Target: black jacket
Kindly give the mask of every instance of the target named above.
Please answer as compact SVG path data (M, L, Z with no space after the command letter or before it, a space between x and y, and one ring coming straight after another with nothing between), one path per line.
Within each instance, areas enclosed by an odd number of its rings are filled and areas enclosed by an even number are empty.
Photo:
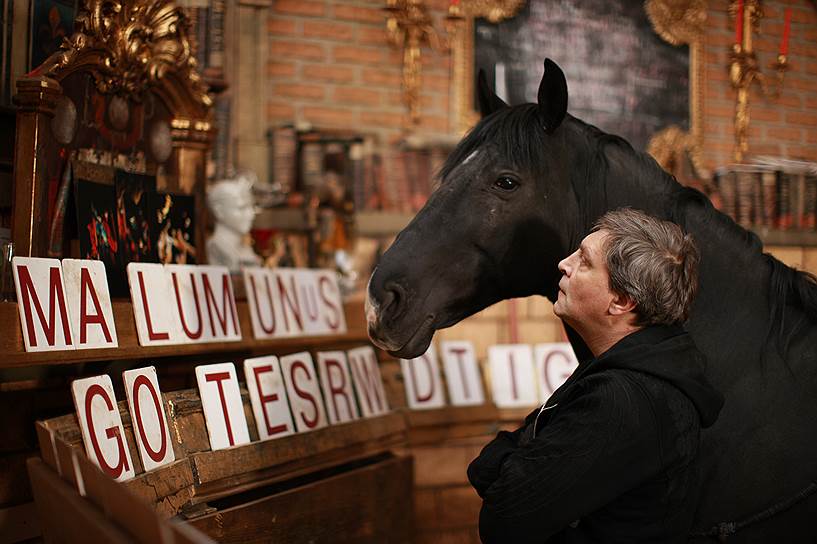
M542 410L538 408L527 417L523 426L513 432L502 431L468 467L468 478L484 501L480 515L480 535L484 543L639 542L683 542L690 530L700 487L696 461L700 430L713 424L723 404L722 396L707 383L703 374L705 360L688 334L679 327L650 326L628 335L596 359L583 363L551 397Z

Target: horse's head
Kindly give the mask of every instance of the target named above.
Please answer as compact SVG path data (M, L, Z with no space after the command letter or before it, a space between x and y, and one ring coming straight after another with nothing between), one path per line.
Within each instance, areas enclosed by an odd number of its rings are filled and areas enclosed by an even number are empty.
M563 71L548 58L539 90L538 103L509 107L488 88L482 75L478 86L483 119L450 155L440 174L440 185L411 223L398 236L371 276L368 290L367 315L370 336L377 345L401 357L416 357L426 350L436 329L444 328L500 300L538 293L553 297L559 276L556 264L570 246L569 226L577 214L568 178L571 167L563 122L567 106L567 87Z

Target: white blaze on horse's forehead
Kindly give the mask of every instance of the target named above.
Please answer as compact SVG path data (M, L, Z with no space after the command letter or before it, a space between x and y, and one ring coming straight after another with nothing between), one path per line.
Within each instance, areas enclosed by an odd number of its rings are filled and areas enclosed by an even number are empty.
M469 156L465 158L461 164L464 165L471 161L474 158L478 155L479 151L478 149L472 152Z

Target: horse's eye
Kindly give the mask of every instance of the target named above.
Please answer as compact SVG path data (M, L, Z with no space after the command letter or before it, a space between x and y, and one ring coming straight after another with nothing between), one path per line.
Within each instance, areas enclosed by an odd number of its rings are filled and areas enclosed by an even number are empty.
M518 187L519 183L514 179L510 177L506 176L501 176L495 181L494 185L498 188L504 191L513 191Z

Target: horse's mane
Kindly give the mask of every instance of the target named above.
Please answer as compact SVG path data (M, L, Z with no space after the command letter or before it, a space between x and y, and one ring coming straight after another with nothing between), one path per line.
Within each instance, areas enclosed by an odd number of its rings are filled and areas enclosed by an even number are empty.
M787 338L783 336L785 327L785 311L787 307L799 308L811 322L817 322L817 278L812 274L789 267L767 253L763 253L763 245L756 234L743 228L728 216L716 210L707 197L695 189L682 186L647 153L635 150L625 139L605 132L568 114L561 128L578 132L586 143L588 164L585 172L572 176L573 189L580 203L586 230L608 209L607 199L608 181L614 166L623 166L629 176L647 189L650 184L662 183L670 188L663 212L668 219L688 230L688 222L694 216L699 228L703 228L748 256L757 255L769 269L769 294L771 326L777 325L781 349L785 350L790 338L806 323L794 323ZM537 104L525 104L500 110L485 118L474 127L449 156L440 171L439 178L443 180L476 149L489 142L507 160L515 167L537 177L547 174L545 154L541 152L548 144L548 137L543 128Z

